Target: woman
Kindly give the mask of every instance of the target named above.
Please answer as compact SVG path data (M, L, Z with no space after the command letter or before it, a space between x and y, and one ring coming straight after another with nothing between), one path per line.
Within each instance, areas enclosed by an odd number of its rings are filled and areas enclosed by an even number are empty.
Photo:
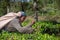
M7 31L13 31L11 32L16 31L17 31L21 33L32 33L34 29L33 30L32 25L36 22L34 21L33 21L28 25L26 27L22 27L21 24L26 18L26 16L24 12L19 12L16 14L12 13L14 14L14 19L11 14L11 18L9 19L13 18L13 19L9 21L6 25L3 25L5 26L1 28Z

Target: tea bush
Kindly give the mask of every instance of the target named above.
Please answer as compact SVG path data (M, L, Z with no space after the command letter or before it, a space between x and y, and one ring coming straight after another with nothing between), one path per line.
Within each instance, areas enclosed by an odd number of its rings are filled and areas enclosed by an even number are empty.
M60 24L53 25L52 23L46 22L37 22L31 27L36 29L35 30L32 34L22 34L18 32L10 32L2 30L2 32L0 32L0 40L60 40L60 38L54 35L55 34L50 35L47 33L42 34L44 33L41 32L45 31L43 30L47 28L45 27L51 28L55 28L60 26ZM28 24L28 22L24 22L22 25L24 26Z

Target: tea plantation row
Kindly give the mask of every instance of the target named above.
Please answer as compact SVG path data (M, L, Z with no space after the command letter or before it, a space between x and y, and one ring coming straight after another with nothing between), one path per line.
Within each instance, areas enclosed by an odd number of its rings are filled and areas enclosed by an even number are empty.
M22 34L18 32L10 32L2 30L2 32L0 32L0 40L60 40L60 38L54 34L52 30L51 31L52 28L57 29L58 27L58 30L54 30L54 32L57 31L59 32L55 34L58 34L60 32L59 27L60 29L60 24L53 25L53 23L47 22L37 22L31 27L35 29L35 31L31 34ZM28 23L29 22L25 22L21 24L24 26L28 24ZM50 30L49 29L46 33L45 31L48 29L45 28L49 28ZM52 33L50 34L47 32L50 31L48 32L52 31Z

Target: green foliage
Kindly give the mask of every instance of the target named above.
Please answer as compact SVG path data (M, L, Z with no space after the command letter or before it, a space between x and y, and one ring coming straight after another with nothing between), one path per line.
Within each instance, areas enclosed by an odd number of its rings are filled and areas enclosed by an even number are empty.
M38 4L38 8L40 9L38 11L40 12L38 13L39 15L54 15L54 14L57 14L53 9L57 8L55 6L56 4L54 4L56 2L52 0L46 0L46 1L45 0L38 0L38 3L37 4ZM7 7L10 4L9 8L10 7L10 13L11 11L17 12L17 11L21 11L22 7L21 7L21 3L20 2L8 2L8 0L2 0L0 1L0 9L1 9L0 14L4 15L4 14L6 14L6 11L7 11ZM33 0L30 2L29 3L23 3L24 6L23 7L24 7L24 9L26 11L27 15L29 15L29 16L31 15L34 14L34 11L33 11ZM52 9L52 8L54 8ZM48 9L50 9L48 10Z
M33 34L25 34L15 33L11 33L4 31L1 33L0 32L0 37L1 35L0 40L60 40L57 38L53 35L53 36L46 34L41 34L40 32L36 32Z
M54 34L50 35L45 33L45 34L40 33L47 27L52 28L60 27L60 24L56 24L55 27L52 23L48 22L35 22L37 23L33 25L32 28L35 28L35 32L34 32L31 34L22 34L18 32L10 32L2 30L2 32L0 34L0 40L60 40L60 38L56 37ZM25 25L27 25L29 21L27 21L22 24ZM25 24L25 23L26 23L27 24Z
M7 8L6 10L7 4L6 0L1 0L0 3L0 16L4 15L5 13L6 15Z

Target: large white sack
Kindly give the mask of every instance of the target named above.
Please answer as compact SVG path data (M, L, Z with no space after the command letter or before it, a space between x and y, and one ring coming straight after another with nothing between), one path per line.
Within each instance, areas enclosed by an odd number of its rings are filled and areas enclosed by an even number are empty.
M2 29L5 25L16 17L15 13L16 14L17 13L10 12L12 13L9 13L1 17L0 18L0 29Z

